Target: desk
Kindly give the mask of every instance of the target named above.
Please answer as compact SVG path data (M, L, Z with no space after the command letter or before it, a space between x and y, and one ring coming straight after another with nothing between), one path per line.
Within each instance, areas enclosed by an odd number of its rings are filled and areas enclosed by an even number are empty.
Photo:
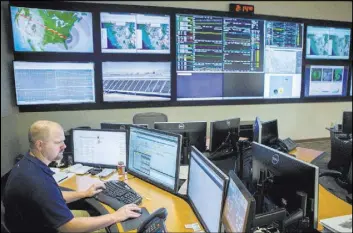
M339 216L352 214L352 206L329 192L323 186L319 184L319 192L318 215L318 225L317 230L322 231L324 227L320 224L320 220L323 219ZM297 147L296 149L290 152L290 154L296 155L297 158L304 161L309 162L309 163L324 152L305 148Z
M185 229L185 224L198 223L202 229L202 226L188 203L184 200L172 194L146 182L138 178L134 178L130 175L128 175L128 180L124 181L143 197L142 203L138 206L144 207L151 213L159 208L164 207L168 210L168 216L166 221L166 225L168 232L193 232L193 229ZM90 175L76 175L60 183L60 186L76 190L85 190L90 187L91 184L96 183L99 179ZM108 177L107 180L114 179L118 179L117 173L115 173ZM102 205L111 213L115 211L108 206L102 203ZM117 226L119 231L123 232L122 226L118 222Z

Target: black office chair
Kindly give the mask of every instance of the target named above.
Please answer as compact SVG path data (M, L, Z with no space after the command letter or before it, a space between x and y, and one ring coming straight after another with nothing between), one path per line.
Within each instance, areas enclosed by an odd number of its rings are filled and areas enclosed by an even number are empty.
M1 233L4 232L8 233L10 232L6 226L5 221L5 208L3 204L3 197L5 188L9 175L11 171L11 170L1 177Z
M4 218L5 218L5 208L3 204L3 202L1 199L1 232L10 233L10 232L6 226Z
M168 122L168 118L166 114L155 112L147 112L143 113L138 113L133 116L133 124L147 124L149 129L153 129L154 127L154 123L157 122Z
M332 133L330 134L331 142L331 158L327 166L329 168L327 169L336 170L342 173L347 174L349 169L350 162L352 161L352 139L348 138L345 134L336 133Z

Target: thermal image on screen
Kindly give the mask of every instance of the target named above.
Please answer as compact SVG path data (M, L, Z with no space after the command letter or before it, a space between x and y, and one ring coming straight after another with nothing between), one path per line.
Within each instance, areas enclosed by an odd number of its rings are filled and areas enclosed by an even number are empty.
M14 44L14 50L24 52L93 52L92 14L87 12L63 11L57 10L41 9L11 6L11 14Z

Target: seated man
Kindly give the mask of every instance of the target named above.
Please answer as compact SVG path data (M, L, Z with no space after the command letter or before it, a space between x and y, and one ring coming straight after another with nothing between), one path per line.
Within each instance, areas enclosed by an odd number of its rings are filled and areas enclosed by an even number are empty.
M89 232L104 228L118 222L123 221L129 218L135 218L141 215L133 211L140 211L139 207L133 204L125 206L113 213L95 217L75 217L66 204L85 197L91 197L101 191L105 186L103 182L91 186L88 190L80 192L74 191L61 191L53 177L53 173L47 165L53 161L60 160L66 147L64 142L65 138L63 128L57 123L49 121L37 121L31 125L28 135L30 148L28 153L14 166L9 176L5 189L4 199L5 213L5 222L11 233L12 232Z

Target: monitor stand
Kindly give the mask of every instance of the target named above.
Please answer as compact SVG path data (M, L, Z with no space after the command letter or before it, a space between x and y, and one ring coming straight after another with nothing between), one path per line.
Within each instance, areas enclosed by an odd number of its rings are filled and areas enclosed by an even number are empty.
M225 139L222 143L215 151L211 152L210 156L209 158L213 160L222 159L223 159L228 156L238 152L238 146L237 144L238 138L236 139L231 131L228 131L228 134Z

